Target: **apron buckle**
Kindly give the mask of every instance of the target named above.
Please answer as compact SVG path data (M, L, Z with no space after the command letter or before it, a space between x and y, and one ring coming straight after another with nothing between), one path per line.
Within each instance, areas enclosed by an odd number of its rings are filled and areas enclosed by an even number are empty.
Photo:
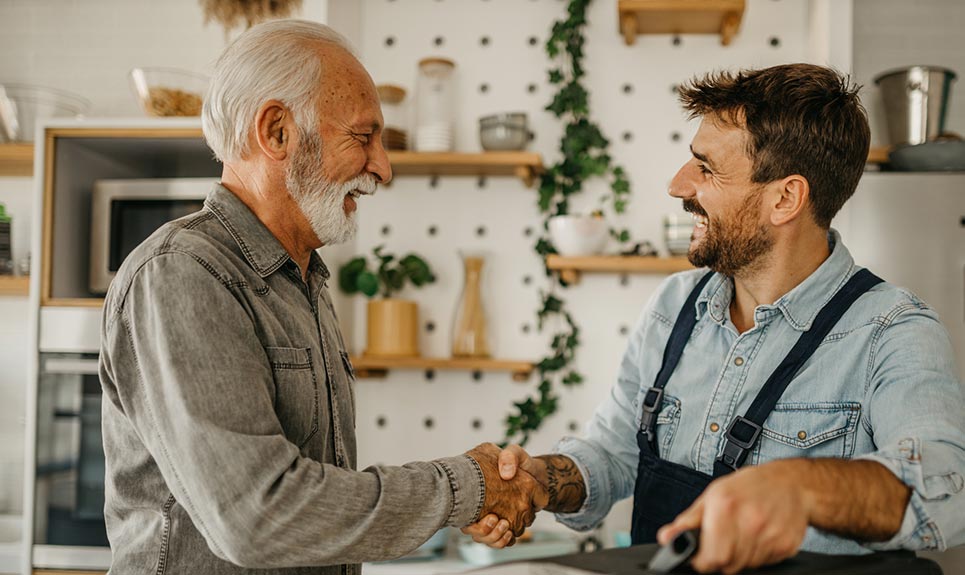
M649 441L653 442L655 435L656 419L661 408L664 392L662 388L654 387L650 387L646 393L643 402L641 424L641 429L647 437Z
M730 424L725 434L725 443L723 451L717 461L734 471L743 464L749 451L753 448L761 433L762 427L756 423L742 416L737 416Z

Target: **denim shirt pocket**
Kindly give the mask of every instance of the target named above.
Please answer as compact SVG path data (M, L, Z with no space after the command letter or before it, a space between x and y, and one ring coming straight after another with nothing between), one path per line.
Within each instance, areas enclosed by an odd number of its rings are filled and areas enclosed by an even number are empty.
M275 384L275 411L287 438L301 449L319 430L319 393L317 380L310 349L306 348L266 347L265 350L270 362Z
M814 458L818 457L851 458L855 448L855 437L861 411L861 404L856 402L803 402L799 403L778 403L765 421L760 438L751 456L751 463L756 464L779 459L802 457Z
M681 401L674 396L664 395L661 408L656 421L656 432L661 457L666 457L670 450L680 419Z

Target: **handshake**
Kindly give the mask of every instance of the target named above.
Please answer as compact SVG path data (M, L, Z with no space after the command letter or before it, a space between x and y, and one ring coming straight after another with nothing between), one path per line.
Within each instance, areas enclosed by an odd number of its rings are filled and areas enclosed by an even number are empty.
M570 458L560 455L546 455L533 458L518 445L512 445L502 450L491 442L478 446L466 453L477 462L482 472L485 485L485 498L480 514L479 521L462 529L463 533L471 535L475 541L497 548L514 545L515 541L535 519L536 513L544 509L554 512L573 512L581 507L586 493L582 475Z

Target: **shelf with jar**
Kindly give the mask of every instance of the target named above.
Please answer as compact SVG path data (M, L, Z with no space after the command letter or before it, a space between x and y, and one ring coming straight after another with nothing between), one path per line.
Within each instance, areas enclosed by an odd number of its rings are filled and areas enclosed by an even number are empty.
M728 46L739 31L745 8L745 0L619 0L617 5L619 29L627 45L633 45L638 34L720 34L721 45Z
M528 380L535 367L531 362L483 358L445 358L411 357L392 358L361 355L350 358L352 362L357 378L366 378L385 377L388 371L395 370L423 370L427 371L446 370L472 371L474 377L478 377L485 372L510 372L513 380L520 382Z
M562 280L568 284L574 285L579 283L583 274L590 273L654 274L669 274L694 269L686 257L675 256L671 257L643 256L602 255L584 256L562 256L554 254L547 256L546 263L547 269L558 272Z

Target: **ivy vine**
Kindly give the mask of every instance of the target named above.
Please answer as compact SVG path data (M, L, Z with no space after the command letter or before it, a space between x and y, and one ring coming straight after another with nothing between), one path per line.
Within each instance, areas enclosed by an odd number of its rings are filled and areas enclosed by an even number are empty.
M608 177L610 193L601 197L601 207L618 214L623 214L629 201L630 185L624 169L614 163L608 152L609 142L590 117L589 94L582 82L585 76L584 57L586 14L592 0L569 0L565 18L555 21L544 49L552 62L548 81L558 89L546 109L566 125L560 144L561 159L541 174L538 204L543 219L542 234L533 248L543 258L557 252L547 234L549 218L569 214L569 196L582 192L585 180L595 177ZM556 284L551 282L551 291L541 292L541 307L537 313L538 327L540 331L554 319L553 324L562 326L553 334L548 354L535 365L540 382L536 394L514 403L516 410L507 416L505 443L514 442L524 445L545 420L557 411L559 397L554 391L554 385L572 386L581 384L585 378L573 366L580 343L580 331L564 301L552 288ZM631 241L628 229L617 230L611 227L610 234L617 242L625 243ZM637 244L626 253L638 252L641 244ZM558 284L566 288L566 283L557 277ZM546 270L547 277L552 277L551 271Z

